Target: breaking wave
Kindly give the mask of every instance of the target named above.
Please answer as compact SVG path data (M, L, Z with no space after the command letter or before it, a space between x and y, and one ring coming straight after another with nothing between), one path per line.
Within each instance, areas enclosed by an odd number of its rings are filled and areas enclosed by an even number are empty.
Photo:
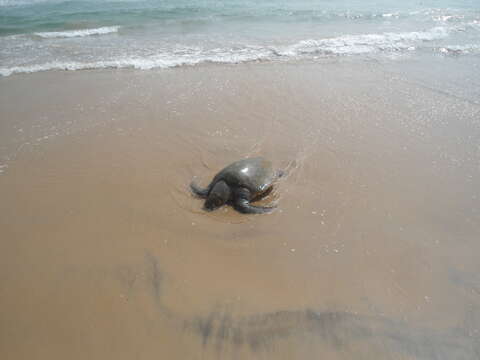
M275 46L271 45L258 46L246 45L233 47L208 49L202 48L186 48L181 52L166 49L146 55L129 54L114 58L102 58L86 61L75 59L64 61L60 60L35 64L29 64L0 68L0 75L7 76L18 73L30 73L51 70L75 70L117 68L131 68L144 70L158 68L169 68L183 66L191 66L206 63L215 63L232 64L256 61L263 61L305 59L321 56L348 56L377 53L386 53L412 51L422 47L421 43L447 38L451 32L457 30L452 27L435 27L425 31L373 34L346 35L332 38L302 40L293 44ZM117 31L118 27L108 27L95 29L56 33L43 33L50 37L69 36L86 36Z
M73 30L69 31L55 32L38 32L33 34L42 38L62 38L83 37L95 35L100 35L114 33L118 32L119 26L111 26L109 27L104 27L89 29Z
M436 27L427 31L417 32L388 33L378 34L347 35L334 38L315 40L303 40L278 52L282 55L291 56L296 56L306 54L321 54L350 55L371 53L381 51L415 50L414 45L419 42L429 41L446 38L451 30L444 27Z
M161 54L143 58L135 57L113 60L108 60L92 62L50 62L38 65L18 66L7 68L0 68L0 75L7 76L18 73L30 73L51 70L79 70L98 69L115 68L119 69L124 68L131 68L145 70L157 68L167 68L197 65L203 63L216 63L231 64L255 61L264 59L268 60L274 52L268 50L263 52L261 51L249 51L217 53L206 54L202 56L196 55L190 55L176 56Z
M480 54L480 45L470 44L466 44L468 45L451 45L438 48L438 51L446 55L457 55L476 54Z

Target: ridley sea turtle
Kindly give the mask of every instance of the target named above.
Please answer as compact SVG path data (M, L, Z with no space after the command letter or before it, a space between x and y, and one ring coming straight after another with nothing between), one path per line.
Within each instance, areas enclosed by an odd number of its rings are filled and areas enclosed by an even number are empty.
M275 171L272 166L271 162L261 157L256 158L249 158L237 161L229 165L223 169L214 177L209 186L205 189L201 189L193 181L190 185L193 192L197 195L206 199L204 206L206 210L213 210L227 203L231 204L238 211L242 213L249 213L258 214L271 212L275 207L250 206L250 202L261 198L267 195L272 189L272 185L279 177L283 175L283 170Z

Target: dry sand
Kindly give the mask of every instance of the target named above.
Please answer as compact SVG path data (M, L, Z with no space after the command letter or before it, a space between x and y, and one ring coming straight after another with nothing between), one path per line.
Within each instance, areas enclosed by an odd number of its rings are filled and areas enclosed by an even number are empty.
M53 72L0 78L0 153L3 167L0 176L0 359L35 359L401 359L480 359L480 229L479 180L480 106L474 100L437 89L434 82L428 84L406 66L399 72L377 63L328 62L321 64L260 64L200 67L162 71L103 71ZM278 210L271 215L245 216L228 207L212 213L202 212L202 202L191 195L187 186L194 175L205 185L221 167L241 157L264 155L289 173L266 202L277 202Z

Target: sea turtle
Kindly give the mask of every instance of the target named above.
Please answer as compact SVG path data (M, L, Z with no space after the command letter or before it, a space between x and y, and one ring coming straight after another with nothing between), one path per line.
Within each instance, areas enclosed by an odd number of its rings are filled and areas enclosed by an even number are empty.
M206 199L204 206L205 209L210 211L220 207L226 203L230 203L236 210L242 213L249 213L258 214L271 212L275 207L250 206L250 202L261 198L265 196L272 190L272 186L277 179L284 174L282 170L275 171L272 166L271 162L261 157L255 158L247 158L234 162L223 169L214 177L209 186L205 189L201 189L193 181L190 185L193 192L197 195Z

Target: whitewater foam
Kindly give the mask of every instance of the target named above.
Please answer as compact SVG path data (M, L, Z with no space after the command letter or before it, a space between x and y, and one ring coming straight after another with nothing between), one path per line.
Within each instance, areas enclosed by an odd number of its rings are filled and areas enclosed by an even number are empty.
M31 73L52 70L79 70L100 69L115 68L119 69L126 68L130 68L144 70L148 70L156 68L169 68L183 66L191 66L203 63L216 63L231 64L242 63L267 59L274 53L266 49L263 51L248 51L243 50L236 53L226 52L222 52L218 50L202 56L190 54L181 56L175 56L164 54L156 55L142 58L138 57L130 57L114 60L108 60L92 62L50 62L36 65L16 66L8 68L0 68L0 75L5 76L21 73Z
M388 51L409 50L414 49L413 44L417 42L429 41L441 39L447 37L451 30L445 27L436 27L427 31L419 32L388 33L376 34L347 35L334 38L316 40L312 39L301 41L295 44L282 49L277 50L278 53L285 56L294 56L310 54L354 55L359 54L365 54L380 51Z
M120 26L111 26L107 27L103 27L90 29L84 29L67 31L57 32L38 32L33 34L42 38L64 38L83 37L95 35L101 35L115 33L119 30Z
M377 53L394 54L414 51L422 47L421 43L447 38L451 32L457 29L453 27L435 27L427 31L394 33L347 35L331 38L303 40L290 45L277 46L269 45L257 46L247 45L223 48L182 47L178 51L178 45L173 49L166 48L147 56L143 55L130 54L114 58L106 57L92 61L77 59L20 65L0 68L0 75L7 76L17 73L30 73L51 70L78 70L112 68L131 68L145 70L157 68L169 68L181 66L191 66L206 63L218 63L231 64L258 61L270 61L278 59L293 59L323 56L348 56ZM88 34L94 34L91 30ZM86 30L82 30L86 35Z
M452 55L473 54L480 54L480 45L470 44L466 45L451 45L438 48L438 51L446 55Z

